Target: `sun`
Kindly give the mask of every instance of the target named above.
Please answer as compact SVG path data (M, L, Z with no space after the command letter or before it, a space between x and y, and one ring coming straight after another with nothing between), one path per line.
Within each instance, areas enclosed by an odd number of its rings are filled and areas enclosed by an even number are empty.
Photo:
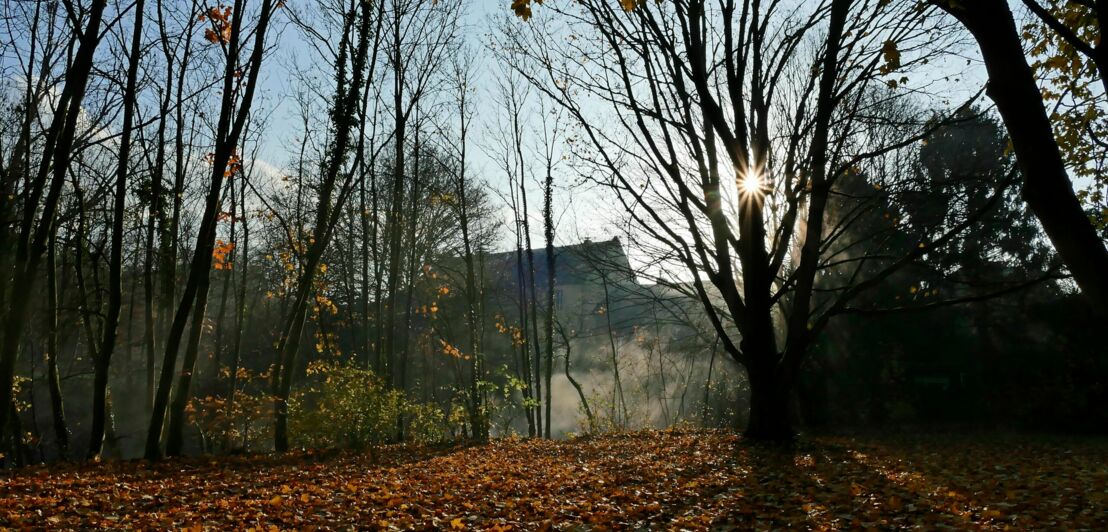
M759 196L764 194L766 185L765 181L760 172L755 171L751 171L744 174L739 181L738 185L741 193L745 196Z

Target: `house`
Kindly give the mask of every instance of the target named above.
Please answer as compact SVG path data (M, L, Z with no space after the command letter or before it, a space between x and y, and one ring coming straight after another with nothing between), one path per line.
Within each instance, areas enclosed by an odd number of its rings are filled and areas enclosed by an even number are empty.
M592 241L587 239L580 244L555 247L554 299L556 312L562 324L576 327L599 326L606 312L613 312L613 321L622 324L630 319L631 308L626 304L629 294L643 291L643 287L637 282L622 244L618 237L605 241ZM489 303L506 310L517 309L520 302L535 297L539 312L544 312L549 280L546 248L531 250L531 260L526 250L495 253L485 256L485 276ZM535 295L531 292L529 268L533 263Z

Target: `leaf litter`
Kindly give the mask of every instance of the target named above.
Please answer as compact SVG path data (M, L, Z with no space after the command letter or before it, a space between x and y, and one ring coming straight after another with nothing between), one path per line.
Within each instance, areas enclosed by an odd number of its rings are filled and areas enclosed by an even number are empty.
M913 528L918 529L1108 529L1108 443L1103 440L1030 436L807 436L791 447L758 445L721 431L663 430L549 441L506 438L482 446L438 448L389 446L370 453L306 451L286 454L187 458L157 462L129 461L98 464L38 466L0 474L0 527L18 529L155 528L185 530L258 530L433 529L449 530L650 529L790 528L816 530Z

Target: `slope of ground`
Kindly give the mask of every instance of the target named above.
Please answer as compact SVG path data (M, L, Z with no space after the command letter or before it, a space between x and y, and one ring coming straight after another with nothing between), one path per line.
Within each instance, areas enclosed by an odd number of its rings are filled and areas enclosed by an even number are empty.
M659 431L552 442L506 439L484 446L435 451L390 448L377 454L300 454L169 461L153 464L136 462L26 469L0 475L0 527L62 528L317 529L379 528L531 530L551 525L558 529L577 523L592 529L782 527L817 529L915 527L929 529L943 526L961 529L1108 528L1108 441L1021 437L807 438L790 450L753 445L725 433L694 431Z

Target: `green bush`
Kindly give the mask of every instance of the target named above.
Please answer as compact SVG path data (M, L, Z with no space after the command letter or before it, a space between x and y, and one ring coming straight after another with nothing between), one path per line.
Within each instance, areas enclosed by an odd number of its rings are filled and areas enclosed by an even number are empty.
M290 430L297 445L318 448L359 448L391 442L397 439L399 426L403 419L406 439L420 443L431 443L445 439L448 429L443 411L437 405L409 402L400 391L392 389L371 371L343 364L317 362L308 367L311 383L296 389L290 399Z
M449 439L447 420L444 411L437 405L426 403L410 402L405 405L405 411L407 431L406 436L408 441L424 444L441 442Z

